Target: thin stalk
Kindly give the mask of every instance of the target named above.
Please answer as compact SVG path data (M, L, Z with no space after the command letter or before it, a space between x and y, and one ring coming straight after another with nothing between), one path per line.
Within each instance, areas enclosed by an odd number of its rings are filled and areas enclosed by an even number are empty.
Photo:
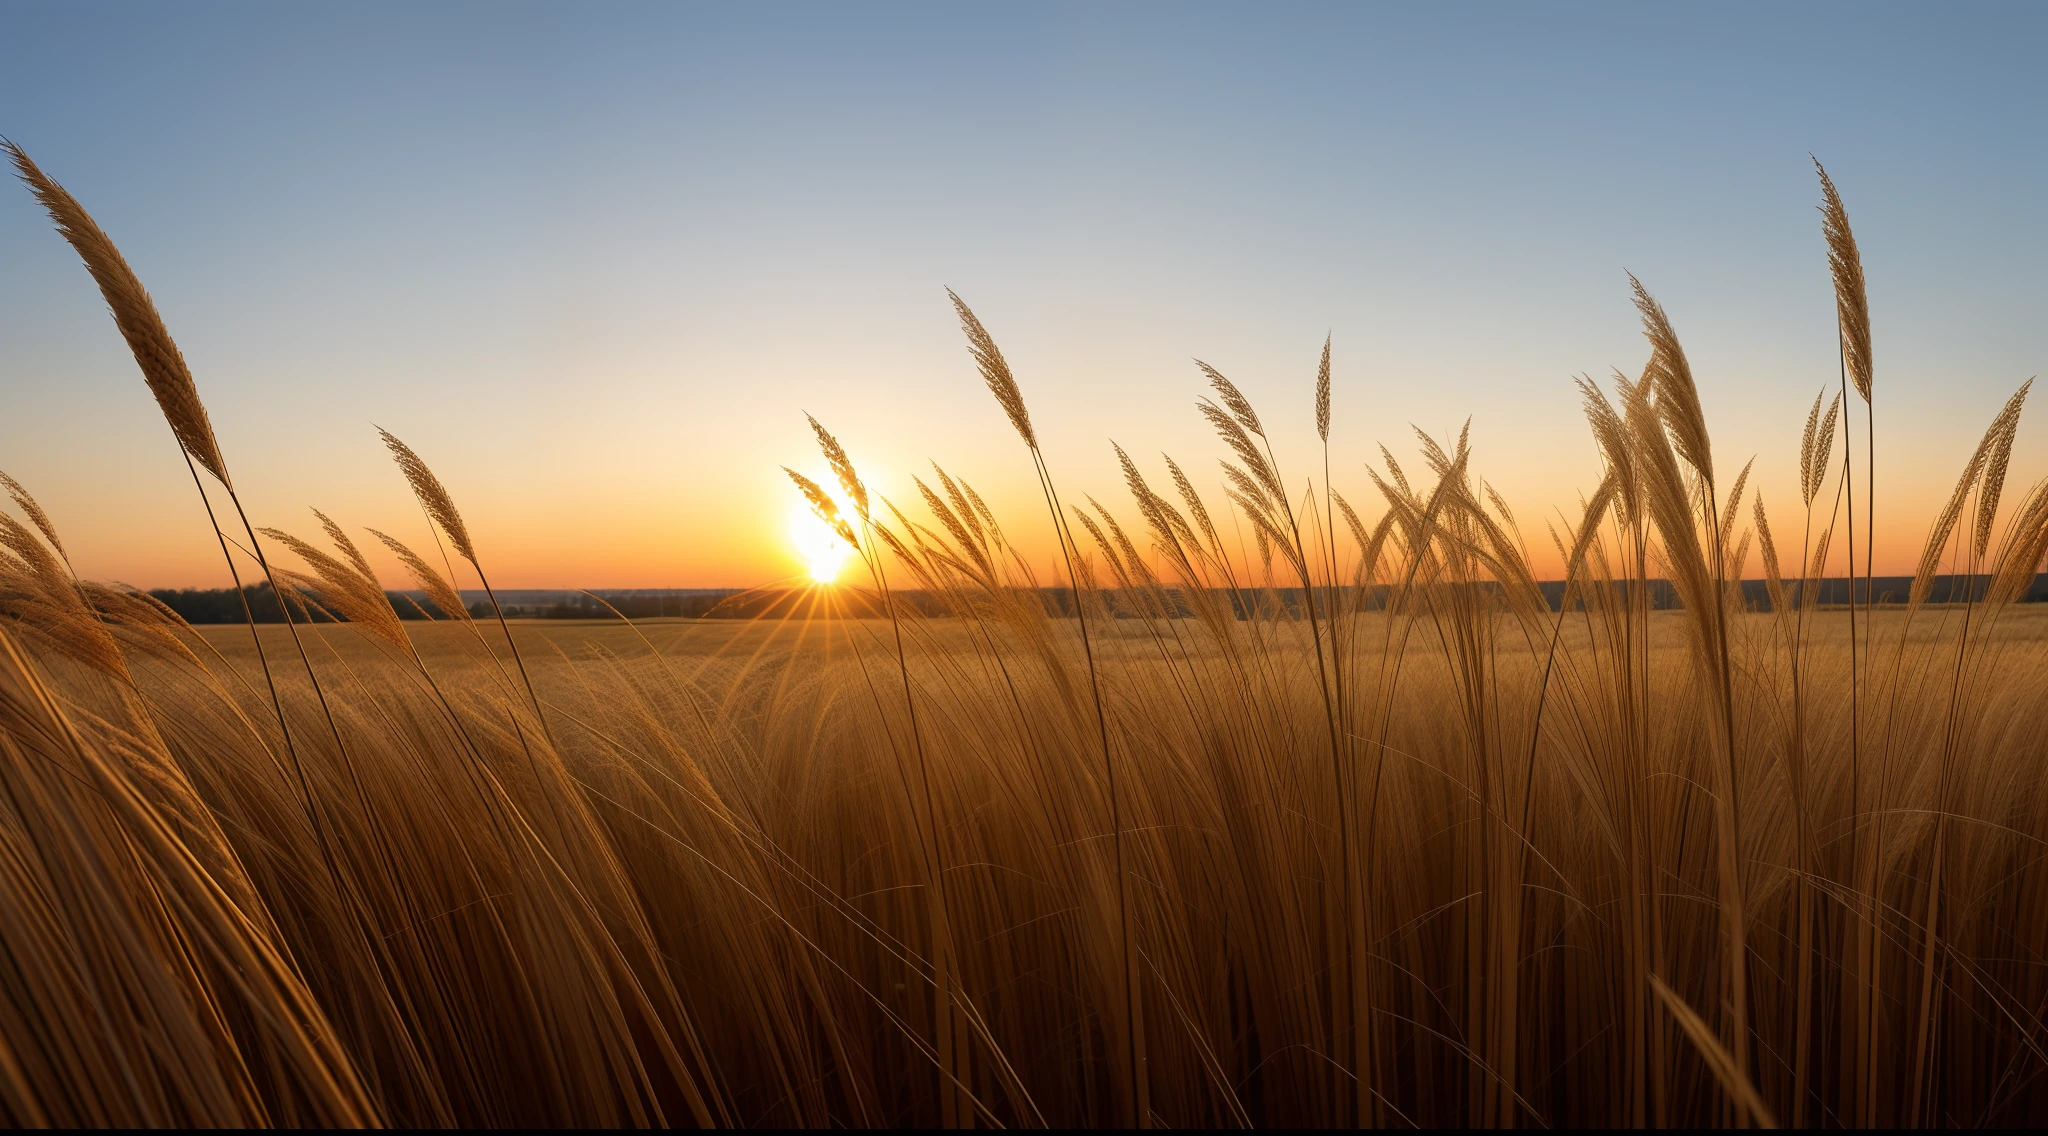
M1838 371L1843 407L1843 474L1847 503L1849 593L1847 608L1849 623L1851 717L1850 808L1850 854L1852 865L1857 863L1860 826L1853 819L1861 814L1860 711L1860 690L1858 658L1858 628L1856 606L1855 515L1853 485L1852 440L1845 351L1838 317ZM1877 995L1873 976L1861 993L1862 1007L1859 1051L1856 1123L1865 1127L1872 1123L1875 1054L1871 1026ZM1875 921L1874 896L1858 896L1865 909L1865 934L1874 957Z
M324 857L328 855L324 831L317 819L309 786L282 707L280 698L247 594L210 500L197 473L197 468L190 456L181 450L229 570L250 631L259 662L300 791L302 804L321 844ZM282 612L285 600L273 589L273 594Z

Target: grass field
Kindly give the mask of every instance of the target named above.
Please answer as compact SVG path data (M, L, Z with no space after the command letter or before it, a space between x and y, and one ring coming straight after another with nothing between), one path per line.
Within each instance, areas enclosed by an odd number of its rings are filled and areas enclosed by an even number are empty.
M1798 446L1803 501L1774 516L1713 458L1691 373L1664 311L1637 287L1651 358L1640 378L1580 389L1605 468L1556 542L1566 598L1546 601L1521 529L1456 446L1423 439L1421 465L1370 470L1370 523L1327 482L1290 495L1256 412L1220 373L1200 407L1229 453L1224 494L1200 492L1176 465L1164 492L1126 459L1130 511L1062 509L1017 382L981 321L957 304L974 361L1036 467L1061 542L1046 580L969 487L938 474L915 521L871 496L838 440L816 426L837 490L796 481L867 575L808 593L789 620L401 623L356 538L324 518L324 544L248 524L186 366L133 273L79 205L14 149L15 166L92 270L187 456L228 564L349 622L194 629L142 594L77 578L53 523L17 483L0 542L0 1116L20 1124L1419 1125L2007 1125L2043 1114L2048 1000L2048 605L2017 605L2048 552L2048 488L2003 494L2025 387L1993 422L1931 531L1907 604L1815 608L1800 581L1868 572L1870 450L1847 416L1872 401L1859 262L1831 184L1825 186L1845 364L1834 408L1815 403ZM443 612L488 571L454 501L417 453L385 435L446 555L376 537ZM1942 574L1983 577L1981 601L1927 604ZM1752 562L1765 571L1769 611L1746 604L1739 582ZM1248 541L1224 542L1209 510L1233 510ZM1316 426L1327 441L1332 409L1326 350ZM1668 580L1682 607L1654 611L1648 581Z

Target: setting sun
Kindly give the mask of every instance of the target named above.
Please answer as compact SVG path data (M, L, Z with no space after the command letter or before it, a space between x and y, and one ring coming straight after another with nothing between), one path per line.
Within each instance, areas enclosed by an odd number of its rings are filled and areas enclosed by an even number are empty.
M805 566L807 574L815 583L833 583L853 551L830 527L807 508L800 506L790 514L789 535L796 554Z

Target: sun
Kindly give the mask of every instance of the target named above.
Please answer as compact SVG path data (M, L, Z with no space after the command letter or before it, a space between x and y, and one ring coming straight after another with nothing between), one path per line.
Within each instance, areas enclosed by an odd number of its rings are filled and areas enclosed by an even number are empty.
M807 568L807 573L813 582L820 584L834 583L852 552L844 540L806 507L800 507L792 512L789 525L789 535L797 555Z

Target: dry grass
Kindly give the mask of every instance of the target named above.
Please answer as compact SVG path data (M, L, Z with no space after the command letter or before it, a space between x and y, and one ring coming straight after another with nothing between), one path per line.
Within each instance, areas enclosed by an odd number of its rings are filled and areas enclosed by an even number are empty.
M398 623L348 531L320 516L330 549L269 529L307 573L258 567L350 624L190 629L142 596L73 578L51 522L18 485L0 549L0 1114L13 1123L1544 1125L2011 1123L2041 1114L2048 996L2048 610L2010 603L2048 550L2048 498L2037 488L1997 515L2020 396L1996 419L1937 526L1926 568L1992 577L1980 602L1821 610L1803 581L1825 575L1850 473L1829 470L1836 409L1787 425L1805 500L1797 524L1714 478L1707 427L1673 323L1638 285L1652 356L1641 380L1581 388L1605 467L1576 524L1551 534L1571 580L1562 608L1543 599L1520 530L1460 442L1372 472L1371 523L1327 484L1294 498L1255 409L1224 375L1203 367L1249 549L1226 544L1193 481L1169 463L1170 497L1120 450L1134 513L1062 507L1015 378L983 323L955 297L976 364L1031 457L1062 539L1061 580L1036 580L972 488L937 470L916 520L868 491L836 437L816 429L855 514L803 483L871 572L864 585L811 592L806 618L756 622ZM386 436L428 516L470 566L483 570L452 497L416 453ZM455 603L453 564L379 537L438 604ZM1737 583L1757 542L1775 610L1746 609ZM1343 420L1326 351L1316 379L1318 433ZM1829 185L1829 247L1855 251ZM1651 610L1649 579L1669 579L1684 607Z

